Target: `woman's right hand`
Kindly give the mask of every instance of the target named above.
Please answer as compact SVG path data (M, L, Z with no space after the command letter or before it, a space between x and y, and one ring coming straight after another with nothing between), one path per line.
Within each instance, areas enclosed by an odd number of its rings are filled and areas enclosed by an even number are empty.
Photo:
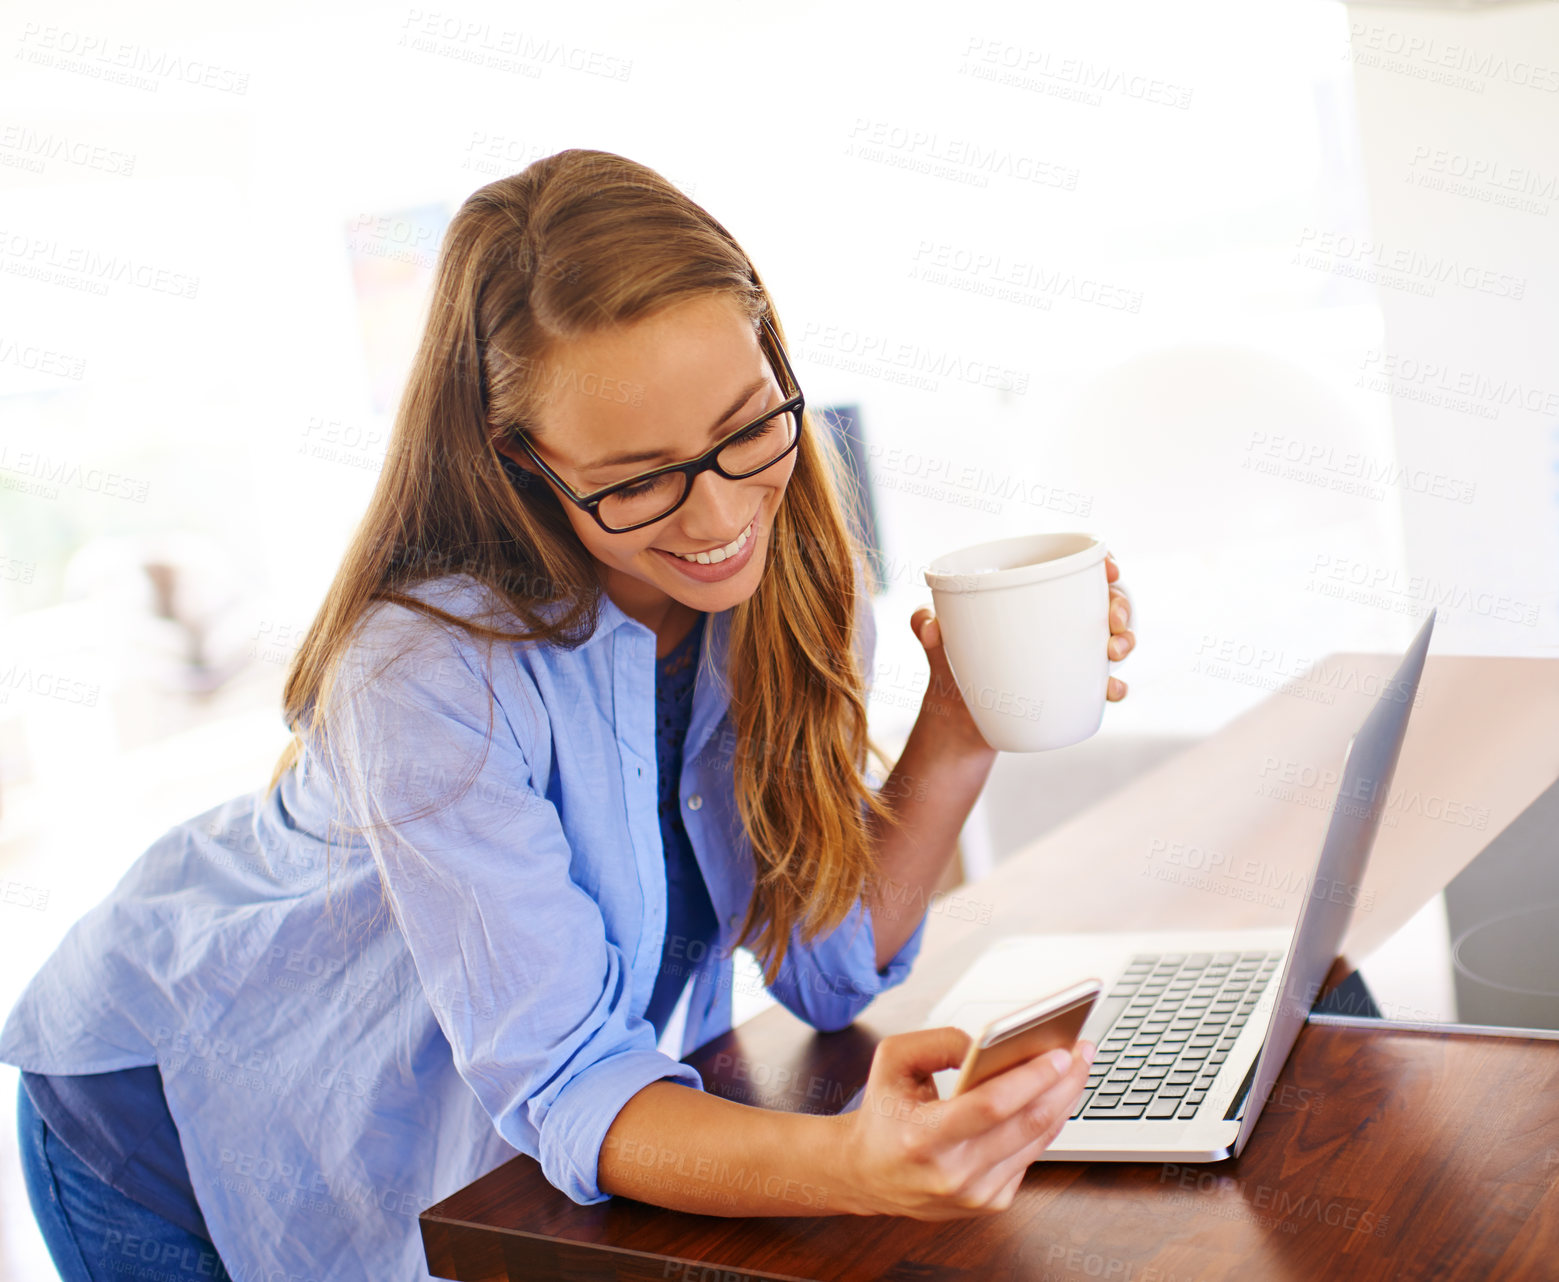
M960 1096L939 1101L932 1073L960 1065L971 1042L969 1034L951 1026L886 1037L877 1047L860 1108L846 1117L849 1127L846 1153L855 1212L901 1215L924 1220L942 1220L998 1212L1010 1206L1029 1164L1052 1143L1070 1116L1083 1089L1095 1051L1091 1043L1079 1041L1072 1052L1052 1051L1006 1070Z

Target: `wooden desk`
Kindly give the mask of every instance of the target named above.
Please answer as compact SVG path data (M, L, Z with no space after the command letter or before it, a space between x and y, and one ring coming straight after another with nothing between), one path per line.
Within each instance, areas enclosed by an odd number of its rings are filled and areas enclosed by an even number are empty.
M892 1217L726 1218L674 1212L620 1198L584 1208L549 1186L533 1159L517 1157L424 1213L420 1219L431 1272L450 1279L827 1279L833 1282L1117 1279L1121 1282L1208 1282L1212 1279L1541 1278L1559 1274L1559 1058L1551 1041L1305 1027L1245 1153L1234 1161L1184 1168L1164 1164L1035 1163L1006 1213L936 1225ZM880 997L853 1028L821 1036L776 1007L690 1055L709 1089L758 1106L835 1112L864 1080L878 1038L918 1026L967 965L1000 934L1108 929L1290 924L1297 914L1305 872L1326 828L1325 804L1347 741L1398 660L1392 655L1333 655L1209 739L1171 760L934 906L920 959L910 980ZM1361 898L1333 980L1439 890L1559 775L1559 660L1430 656Z

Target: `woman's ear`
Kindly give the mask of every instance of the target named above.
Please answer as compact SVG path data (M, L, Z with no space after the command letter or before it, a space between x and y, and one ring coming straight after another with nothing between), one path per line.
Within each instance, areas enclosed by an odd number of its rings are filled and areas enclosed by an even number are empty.
M503 456L534 475L540 475L540 471L536 466L534 461L522 447L509 438L497 435L494 439L495 449Z
M528 489L542 482L542 473L528 453L514 439L496 433L492 439L494 447L500 458L500 469L511 484L523 489Z

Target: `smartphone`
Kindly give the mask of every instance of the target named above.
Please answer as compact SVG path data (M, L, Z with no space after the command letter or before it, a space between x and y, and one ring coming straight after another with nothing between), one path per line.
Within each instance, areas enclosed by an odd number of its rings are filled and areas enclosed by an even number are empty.
M990 1022L974 1040L968 1050L952 1093L955 1097L1009 1068L1056 1048L1069 1049L1075 1043L1092 1008L1102 991L1102 980L1089 978Z

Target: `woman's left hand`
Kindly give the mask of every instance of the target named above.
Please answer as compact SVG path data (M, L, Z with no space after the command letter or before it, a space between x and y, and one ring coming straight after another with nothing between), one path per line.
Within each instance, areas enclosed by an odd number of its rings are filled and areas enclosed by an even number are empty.
M1134 649L1135 636L1127 627L1130 616L1130 602L1123 590L1112 585L1109 589L1110 603L1109 625L1111 636L1107 644L1109 658L1113 661L1121 660ZM1126 683L1111 675L1108 682L1107 701L1118 701L1124 698L1128 688ZM1107 553L1105 562L1107 582L1113 585L1120 576L1119 567L1111 555Z
M940 627L930 606L922 606L912 613L911 626L926 652L931 671L929 682L921 703L920 717L933 717L938 742L947 746L965 746L993 753L980 733L958 688L943 644Z

